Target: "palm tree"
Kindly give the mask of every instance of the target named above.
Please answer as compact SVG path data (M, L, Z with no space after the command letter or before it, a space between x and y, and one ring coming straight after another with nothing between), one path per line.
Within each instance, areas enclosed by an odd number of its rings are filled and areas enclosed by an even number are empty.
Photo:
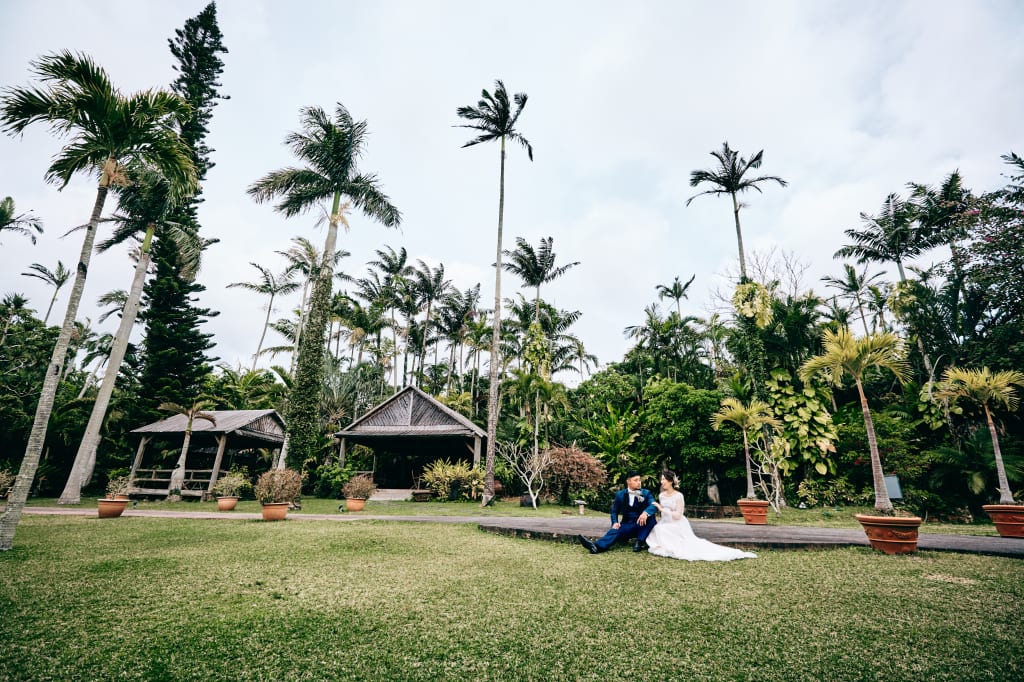
M177 246L183 265L181 274L185 277L194 277L204 243L197 236L170 222L168 217L180 198L173 187L151 168L140 167L134 164L128 168L130 183L119 191L118 214L113 217L118 226L111 237L100 244L98 248L101 252L131 239L141 239L133 279L124 304L118 329L114 336L104 375L66 485L59 500L59 504L79 504L82 486L90 483L96 460L96 452L101 439L100 433L119 372L125 357L139 308L145 279L149 271L151 244L159 229L159 237Z
M192 407L186 408L173 402L166 402L159 405L157 409L183 415L186 417L186 429L181 453L171 476L169 487L168 501L180 501L180 492L184 484L186 460L190 445L194 420L199 419L204 420L215 426L216 422L215 415L205 411L214 406L210 400L200 400L193 403ZM179 491L176 495L174 491Z
M965 398L983 409L992 442L998 478L1000 495L999 504L1015 504L1009 485L995 425L991 412L994 407L1001 406L1012 412L1016 410L1018 402L1015 386L1024 388L1024 373L1012 370L1001 371L993 373L987 366L980 370L951 367L944 372L942 382L935 395L952 399Z
M681 313L680 300L683 298L688 298L688 289L695 279L695 274L685 284L681 283L680 278L675 276L672 285L656 285L656 290L661 300L669 297L675 300L677 305L677 314L681 318Z
M865 300L871 287L875 281L882 277L886 273L882 272L868 276L867 267L859 275L852 265L844 263L844 278L825 276L821 278L827 285L836 289L840 292L840 297L852 301L856 306L864 327L865 336L870 334L867 323L865 308Z
M470 122L459 126L479 131L480 135L464 144L463 148L495 140L500 140L500 164L498 222L495 269L495 291L490 359L490 376L485 467L485 486L481 501L485 507L494 498L494 462L499 408L501 317L501 300L502 242L505 190L504 186L506 149L506 140L518 143L526 149L529 159L533 160L532 146L526 138L516 130L516 125L527 100L527 93L518 93L513 96L514 110L509 100L508 94L502 81L496 79L494 95L484 89L476 107L466 106L457 108L457 115Z
M865 424L870 452L875 499L875 510L890 514L893 508L886 487L873 422L862 382L865 372L872 367L889 369L902 384L908 380L910 372L899 337L891 333L873 334L857 340L845 326L837 330L825 329L823 335L823 353L804 362L799 371L801 379L806 383L819 374L836 386L840 386L845 375L849 374L853 379L857 389Z
M419 267L411 271L412 278L411 282L420 307L425 305L426 315L423 325L424 333L424 342L420 348L419 371L417 386L422 387L423 373L425 361L426 340L429 336L433 321L432 316L433 307L435 302L442 301L450 289L452 283L444 279L444 265L442 264L433 269L421 260L418 260Z
M408 255L404 246L397 253L391 246L385 246L386 250L376 250L378 260L369 261L369 265L378 269L384 275L383 288L384 300L390 313L392 334L396 355L398 348L398 325L395 315L401 303L401 284L404 280L405 275L409 273ZM394 391L399 391L398 363L394 361L392 365Z
M253 363L251 371L255 372L257 360L261 352L269 324L275 297L294 293L301 285L293 280L296 270L294 266L287 267L280 273L276 275L268 269L254 262L249 263L259 271L261 277L255 282L235 282L227 284L228 288L242 288L257 293L268 296L267 313L256 351L253 357Z
M195 187L196 174L189 149L176 130L190 109L183 99L171 92L150 90L126 96L113 86L105 71L85 56L65 51L44 56L31 64L32 71L42 82L41 86L5 89L0 100L0 125L8 133L19 134L35 122L47 123L59 135L72 137L47 170L46 179L65 187L77 172L99 174L96 197L86 230L63 324L53 350L19 475L0 525L0 550L11 549L17 523L38 467L57 388L85 284L98 224L109 188L125 183L124 166L131 159L141 159L153 165L171 184L184 190Z
M726 421L735 425L742 431L745 459L747 490L746 499L756 499L756 494L753 482L751 459L749 449L749 433L759 431L766 427L770 427L776 431L781 431L783 423L773 415L770 405L756 398L752 399L746 405L733 396L722 400L720 410L711 417L712 428L717 431Z
M9 196L0 201L0 233L7 231L18 233L28 236L33 244L36 244L36 235L43 232L42 220L30 213L15 214L15 206L13 198Z
M54 287L54 291L43 321L44 326L46 325L59 291L67 282L70 278L72 273L64 265L59 259L56 268L52 271L41 264L37 263L30 264L29 269L33 272L28 272L20 273L24 276L36 278L41 280L47 284Z
M695 187L705 183L712 185L712 189L706 190L688 199L686 205L690 204L696 197L707 194L716 195L729 194L732 199L740 262L741 280L748 281L739 213L742 204L738 202L737 195L752 188L762 193L759 184L768 181L773 181L784 187L789 183L778 176L761 176L753 178L745 177L748 171L759 168L762 162L763 150L759 151L749 160L740 157L738 151L731 149L726 140L721 150L710 153L718 162L718 166L712 169L691 171L690 186Z
M541 238L539 247L535 250L524 238L516 237L517 248L513 250L504 250L502 255L509 256L509 261L503 264L504 269L518 276L523 282L524 286L535 288L535 307L534 320L539 322L540 312L540 288L542 284L552 281L580 263L574 262L561 266L555 267L555 256L552 237Z

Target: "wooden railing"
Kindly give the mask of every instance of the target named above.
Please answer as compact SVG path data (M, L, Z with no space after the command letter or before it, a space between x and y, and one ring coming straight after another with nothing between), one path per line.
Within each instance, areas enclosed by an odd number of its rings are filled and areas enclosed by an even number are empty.
M130 483L129 494L168 496L173 469L137 469ZM181 489L180 494L187 497L204 497L214 473L214 469L186 469Z

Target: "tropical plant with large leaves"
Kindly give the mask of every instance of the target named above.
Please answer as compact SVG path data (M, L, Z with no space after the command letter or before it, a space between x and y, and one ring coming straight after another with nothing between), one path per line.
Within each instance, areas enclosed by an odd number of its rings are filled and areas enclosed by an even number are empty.
M722 400L720 409L711 418L711 423L714 430L719 430L724 423L732 423L742 431L745 460L747 489L746 494L746 499L756 499L756 493L753 481L750 451L750 435L768 427L778 432L782 431L782 423L774 416L770 405L756 398L744 403L733 397L729 397Z
M462 148L496 140L500 142L500 170L497 238L495 268L495 288L489 375L489 391L485 469L485 487L481 503L485 506L494 498L494 468L498 418L500 410L500 381L501 301L502 244L505 192L506 141L514 142L527 149L529 160L533 160L532 144L515 128L527 100L527 93L518 93L514 95L511 103L503 81L496 80L493 94L484 89L476 106L465 106L457 108L457 115L469 122L458 126L476 130L481 134L464 144Z
M183 193L194 190L196 174L188 146L182 141L177 128L190 109L183 99L168 91L152 90L126 95L115 88L105 71L85 55L63 51L43 56L31 63L31 70L41 83L34 86L5 88L0 95L0 127L9 134L19 134L35 123L45 123L60 137L70 137L69 143L60 150L45 174L46 180L65 187L77 172L99 175L95 202L85 230L75 277L61 331L54 346L21 469L0 525L0 550L11 549L18 521L38 466L55 397L83 291L102 210L111 187L125 184L125 165L133 159L142 160L156 168L167 181Z
M251 185L246 191L259 203L280 199L275 209L287 217L303 214L329 201L331 205L327 218L328 227L321 264L314 283L309 318L299 343L299 359L288 409L289 444L295 462L301 463L318 453L322 435L319 408L323 386L323 361L338 230L339 225L349 226L345 213L354 208L387 227L397 227L401 221L401 213L384 193L376 175L359 171L358 164L365 149L368 129L366 121L356 121L342 104L337 103L333 119L320 107L308 107L301 110L302 131L287 134L285 143L304 165L271 171Z
M836 330L826 329L824 333L822 353L806 361L799 370L800 379L807 383L818 377L836 386L841 386L845 376L849 375L855 383L865 424L870 454L876 510L883 513L891 513L893 508L885 483L876 435L866 394L863 385L865 373L871 368L881 368L890 370L899 382L904 383L909 379L910 370L906 360L901 340L894 334L889 333L873 334L860 339L855 338L847 327Z

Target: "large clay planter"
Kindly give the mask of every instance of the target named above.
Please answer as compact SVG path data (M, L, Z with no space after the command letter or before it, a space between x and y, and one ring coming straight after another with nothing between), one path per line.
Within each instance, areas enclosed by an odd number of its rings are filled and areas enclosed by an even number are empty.
M767 525L767 513L769 501L743 498L737 502L743 516L744 520L747 525Z
M116 499L98 499L98 514L99 518L115 518L121 516L125 509L129 501L127 498L122 500Z
M1001 537L1007 537L1024 538L1024 505L1008 504L995 504L991 505L983 505L983 510L990 516Z
M894 517L857 514L856 518L861 524L868 538L870 545L875 549L890 555L914 553L917 549L919 527L922 521L921 517Z
M262 503L262 517L264 521L276 521L285 520L289 506L289 502L278 502L274 503Z
M363 511L365 507L366 499L356 498L346 498L346 510L352 512Z
M220 497L217 497L217 501L218 511L230 511L235 509L239 499L237 496L224 496Z

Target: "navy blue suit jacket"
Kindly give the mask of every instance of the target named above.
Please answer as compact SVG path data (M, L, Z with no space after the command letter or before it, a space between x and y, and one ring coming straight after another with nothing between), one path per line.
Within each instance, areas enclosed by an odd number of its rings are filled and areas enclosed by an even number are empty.
M649 491L645 489L641 489L642 499L641 504L635 506L631 509L629 505L629 498L628 489L623 489L618 492L615 497L612 505L610 515L612 524L618 523L620 514L624 516L629 512L638 517L642 513L646 512L649 517L653 517L656 512L653 494Z

